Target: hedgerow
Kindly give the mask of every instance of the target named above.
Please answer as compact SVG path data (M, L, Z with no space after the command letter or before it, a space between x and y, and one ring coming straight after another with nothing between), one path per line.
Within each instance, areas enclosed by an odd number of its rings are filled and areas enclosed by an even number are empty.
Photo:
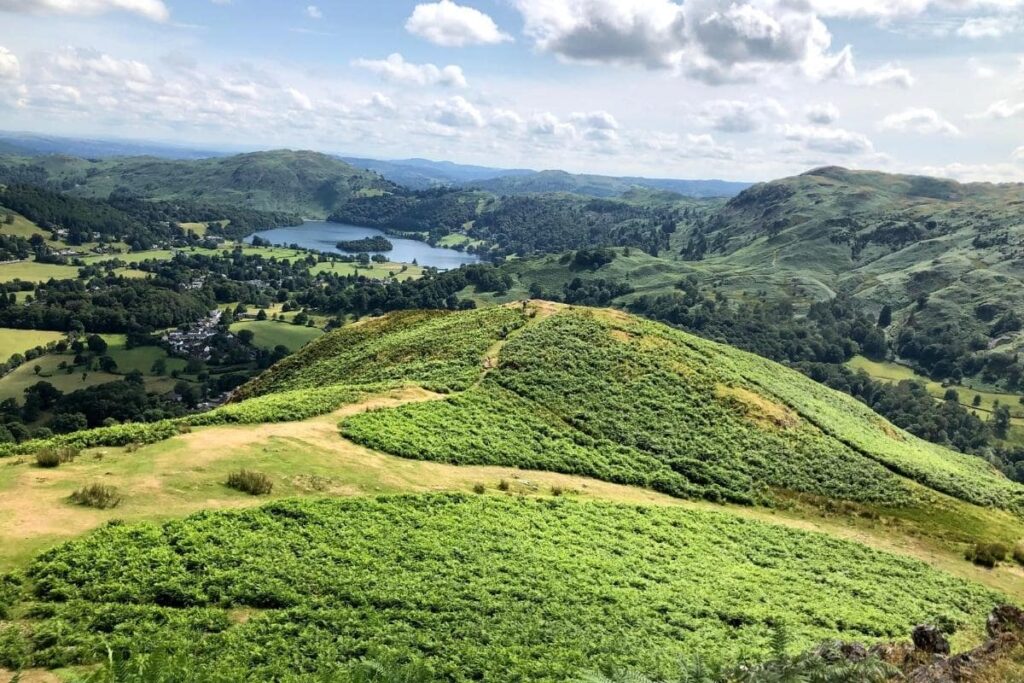
M628 667L657 676L669 674L681 656L754 657L769 652L775 623L785 620L798 650L832 638L867 641L903 637L916 622L979 623L1001 596L912 560L887 555L850 542L713 513L497 494L455 494L351 499L290 500L237 512L207 512L165 524L113 525L44 553L29 567L18 610L28 613L22 644L27 665L52 666L103 660L107 648L144 652L177 642L197 664L246 671L249 680L269 680L316 671L328 663L347 662L375 651L426 662L440 680L562 681L588 668ZM222 609L260 608L248 621L231 625Z

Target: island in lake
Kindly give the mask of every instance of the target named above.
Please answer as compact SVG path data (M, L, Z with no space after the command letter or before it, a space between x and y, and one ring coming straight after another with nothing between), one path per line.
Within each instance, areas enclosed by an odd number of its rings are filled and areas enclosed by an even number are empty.
M384 252L391 251L394 247L391 241L382 236L379 235L350 240L344 240L337 242L337 248L342 251L355 253L364 252Z

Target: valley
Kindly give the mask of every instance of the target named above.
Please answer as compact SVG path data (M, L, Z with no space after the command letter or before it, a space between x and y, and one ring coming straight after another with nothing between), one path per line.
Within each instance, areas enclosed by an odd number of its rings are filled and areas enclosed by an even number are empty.
M685 197L661 189L576 177L573 194L530 190L540 178L413 190L313 153L270 152L204 161L20 159L5 172L49 178L46 190L18 191L20 211L0 230L27 259L0 266L2 350L15 354L0 382L0 535L0 665L48 680L75 680L103 660L107 646L131 658L155 656L155 641L172 650L178 675L214 672L226 680L348 675L361 659L426 673L424 680L570 680L592 670L628 670L670 678L681 655L732 665L782 656L772 644L784 628L790 652L808 652L822 641L900 642L918 622L941 623L957 652L983 643L985 616L994 605L1024 601L1024 465L1014 309L988 284L967 302L952 291L978 272L931 278L914 241L874 243L829 222L864 187L886 190L856 204L860 221L889 224L895 211L951 218L1013 202L1013 189L921 191L921 182L823 169L722 197ZM989 218L1008 238L991 249L960 223L952 235L1009 278L1012 273L1015 214L996 209ZM114 248L46 263L71 245L54 217L96 226L118 215L117 229L78 249ZM337 243L386 236L387 252L339 253ZM128 180L144 197L124 198L108 186ZM259 484L252 495L230 483L246 477ZM370 579L369 556L388 578ZM1009 654L998 666L1020 670ZM209 188L196 203L195 181Z

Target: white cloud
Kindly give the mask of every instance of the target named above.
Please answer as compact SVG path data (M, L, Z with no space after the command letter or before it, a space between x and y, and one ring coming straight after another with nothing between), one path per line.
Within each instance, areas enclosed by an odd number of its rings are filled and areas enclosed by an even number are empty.
M4 47L0 47L0 81L7 80L14 80L20 77L20 63L16 55Z
M431 119L437 123L452 128L481 128L484 124L484 117L474 105L461 96L456 96L446 100L434 103Z
M524 121L522 117L514 111L506 109L496 109L491 113L489 121L490 125L500 130L511 132L521 132L524 128Z
M606 130L613 131L619 129L619 124L615 117L605 111L595 111L586 113L574 113L570 116L571 121L584 127L599 130Z
M908 89L913 87L915 79L909 69L893 63L888 63L882 66L864 73L856 80L859 84L871 87L882 86L890 86Z
M775 66L793 66L816 78L825 78L852 70L852 52L845 50L837 54L829 53L832 38L826 26L799 2L782 2L775 0L687 0L686 4L668 0L514 0L524 19L524 30L538 48L566 60L590 64L636 65L652 69L673 69L699 80L714 84L746 80Z
M560 121L558 117L549 112L534 115L530 120L528 129L531 134L547 138L565 138L574 139L578 137L578 132L576 128L573 124Z
M373 113L380 117L385 118L390 117L397 113L398 109L394 102L387 96L379 92L374 92L369 98L359 103L360 107Z
M89 49L66 47L51 56L47 65L50 69L79 76L122 79L146 84L154 79L149 66L139 61L118 59L104 53Z
M959 136L961 131L932 108L910 108L887 116L880 123L881 130L915 133L925 135L933 135L938 134L954 136Z
M417 64L406 61L400 53L393 53L383 60L376 60L358 59L352 62L353 66L368 70L387 80L418 85L438 85L456 87L467 87L467 82L461 68L455 65L450 65L440 68L433 64Z
M983 11L1007 11L1024 6L1024 0L806 0L808 5L814 10L825 17L872 19L888 20L908 18L918 16L930 10L958 12Z
M512 40L511 37L501 31L490 16L474 8L457 4L449 0L441 0L434 3L425 3L417 5L405 25L406 30L435 44L447 47L460 47L468 45L495 44Z
M781 131L784 137L788 140L802 144L806 149L826 153L840 155L854 155L871 153L875 149L869 138L862 134L837 128L816 126L794 125L784 125Z
M1017 31L1020 27L1018 21L1007 17L976 17L966 19L955 33L959 36L971 39L999 38Z
M306 17L316 20L322 19L323 15L322 10L316 5L308 5L305 10Z
M728 133L749 133L761 130L768 124L770 120L780 118L786 115L786 110L776 101L770 98L761 101L751 102L736 100L713 100L704 105L700 118L704 124L718 131Z
M313 105L308 95L294 88L287 88L286 91L291 98L295 106L300 109L306 111L313 111Z
M0 11L23 13L89 15L96 15L111 11L124 11L137 14L153 21L166 21L171 14L162 0L0 0Z
M1012 158L1015 160L1024 162L1024 145L1016 149L1012 155Z
M840 117L840 111L834 104L828 103L809 106L805 111L805 116L808 122L815 125L829 125L836 122Z
M990 105L984 113L972 115L970 118L979 119L994 119L998 120L1011 118L1024 115L1024 101L1015 103L1008 100L1000 100Z

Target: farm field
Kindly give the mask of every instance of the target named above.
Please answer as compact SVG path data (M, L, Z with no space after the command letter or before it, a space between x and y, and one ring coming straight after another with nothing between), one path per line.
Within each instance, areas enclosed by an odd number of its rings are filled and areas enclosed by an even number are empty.
M70 374L59 368L61 362L72 363L74 354L47 354L24 364L0 379L0 401L11 397L21 401L25 389L40 381L48 381L64 393L108 382L122 380L127 372L138 370L143 373L147 391L166 392L172 390L175 380L170 377L171 370L183 370L187 363L182 359L168 357L164 351L157 347L140 347L125 349L125 335L103 334L108 346L107 352L117 363L117 374L97 370L89 371L83 381L81 368L76 368ZM167 376L157 377L152 375L151 370L153 363L157 358L165 358L167 363ZM42 369L37 375L34 369L37 365ZM35 333L40 334L57 334L53 333Z
M50 342L55 342L65 338L62 333L49 331L27 330L8 328L0 328L0 358L4 359L16 353L20 353L38 346L44 346Z
M914 373L912 369L896 363L874 361L858 355L847 363L852 369L862 369L875 379L893 383L905 380L913 380L924 384L931 395L941 401L949 387L955 389L959 395L959 403L966 408L985 414L991 413L997 401L1001 405L1008 406L1016 424L1024 425L1024 406L1021 402L1021 395L980 390L963 385L945 387L940 383ZM981 396L981 405L974 406L973 401L975 396Z
M299 326L289 323L268 320L264 321L246 321L233 323L230 327L231 331L237 334L241 330L245 329L254 332L253 344L266 349L272 349L279 345L283 345L291 351L296 351L311 341L323 335L323 331L316 327Z
M71 265L47 264L30 261L11 263L0 266L0 282L10 282L16 280L21 280L27 282L42 283L52 279L78 279L79 268ZM114 271L126 277L146 277L148 273L127 267ZM96 262L110 260L111 256L97 256L93 257L85 257L85 262Z

